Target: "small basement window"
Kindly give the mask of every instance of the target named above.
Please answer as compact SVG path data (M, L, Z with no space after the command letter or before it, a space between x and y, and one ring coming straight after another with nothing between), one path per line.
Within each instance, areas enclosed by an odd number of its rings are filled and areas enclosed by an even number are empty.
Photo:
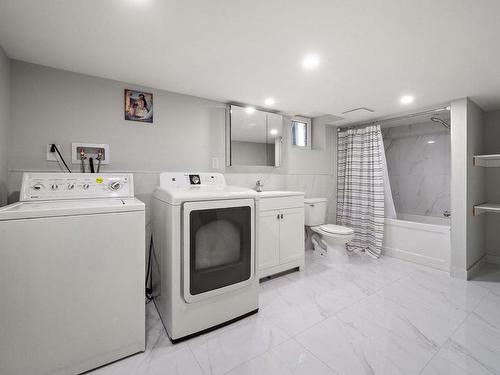
M310 139L311 119L300 117L294 117L291 122L291 140L292 146L300 148L311 149Z

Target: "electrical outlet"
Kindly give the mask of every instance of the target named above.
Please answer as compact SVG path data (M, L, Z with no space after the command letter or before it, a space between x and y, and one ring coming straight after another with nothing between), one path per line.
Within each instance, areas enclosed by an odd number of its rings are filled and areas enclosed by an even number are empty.
M49 161L53 161L57 162L58 161L57 156L57 152L51 152L51 150L52 144L47 144L46 153L46 160ZM62 150L60 145L58 144L55 145L62 154Z

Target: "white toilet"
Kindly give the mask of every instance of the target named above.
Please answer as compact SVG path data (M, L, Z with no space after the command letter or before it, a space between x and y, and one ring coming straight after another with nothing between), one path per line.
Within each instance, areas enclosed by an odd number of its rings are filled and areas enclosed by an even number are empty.
M305 208L305 225L310 228L313 233L310 238L314 246L314 250L323 255L327 252L329 256L338 257L347 257L346 244L354 238L354 233L353 229L343 226L325 223L326 219L327 204L328 200L325 198L304 198Z

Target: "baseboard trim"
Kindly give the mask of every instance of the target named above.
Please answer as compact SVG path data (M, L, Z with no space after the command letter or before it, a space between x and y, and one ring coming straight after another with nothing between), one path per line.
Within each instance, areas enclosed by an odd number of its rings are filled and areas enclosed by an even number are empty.
M451 277L456 278L462 280L467 280L468 275L467 270L459 268L451 267L450 274Z
M260 279L280 273L293 269L297 268L302 271L303 267L304 267L305 261L304 257L299 259L295 260L284 263L276 266L264 268L259 270L259 279Z
M485 254L475 262L472 266L467 269L467 276L466 280L469 280L475 276L478 272L482 266L486 261L487 257L486 254Z

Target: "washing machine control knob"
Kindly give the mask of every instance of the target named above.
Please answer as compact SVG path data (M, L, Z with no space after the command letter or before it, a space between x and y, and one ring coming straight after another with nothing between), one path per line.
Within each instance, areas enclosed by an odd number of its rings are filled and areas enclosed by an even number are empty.
M44 187L44 185L40 183L36 183L36 184L32 186L32 189L36 191L39 191L43 189Z
M121 187L121 183L118 181L114 181L109 184L110 189L114 191L118 191Z
M90 186L90 184L88 183L84 183L83 185L83 189L86 190L88 190Z
M67 185L67 189L69 190L73 190L75 186L75 185L74 183L70 183Z
M51 189L54 191L58 189L58 185L54 183L51 185Z

